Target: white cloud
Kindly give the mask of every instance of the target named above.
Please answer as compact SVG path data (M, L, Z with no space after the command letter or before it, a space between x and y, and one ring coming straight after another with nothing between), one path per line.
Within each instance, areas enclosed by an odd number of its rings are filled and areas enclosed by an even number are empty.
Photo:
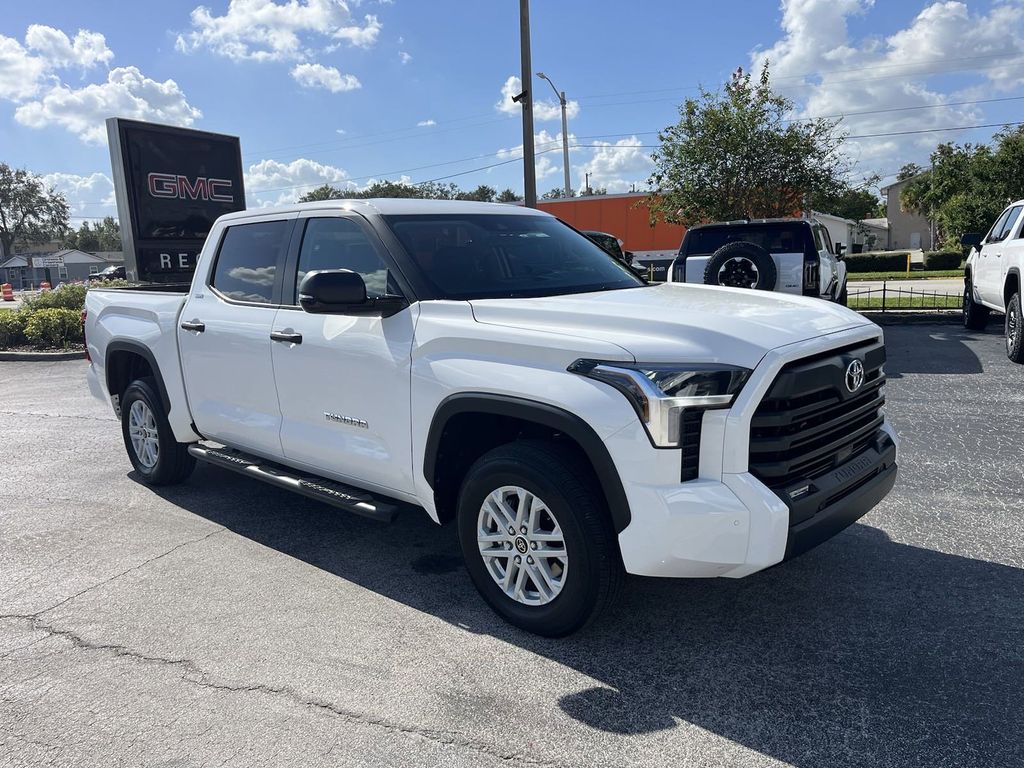
M774 87L795 99L800 106L800 116L818 116L872 111L870 115L849 114L841 126L854 135L937 128L978 123L984 115L976 105L944 106L948 102L988 98L1024 84L1024 4L1017 0L995 4L987 14L971 14L966 4L955 0L936 2L926 6L906 27L884 38L851 39L848 23L851 17L870 14L874 0L783 0L782 38L765 50L755 51L751 57L756 72L764 61L769 61ZM859 172L892 172L908 161L924 161L936 143L956 139L957 133L940 133L855 139L847 144ZM959 70L955 77L957 91L948 86L952 70Z
M107 47L104 35L86 30L79 30L72 40L63 31L41 25L32 25L28 27L25 39L26 46L48 61L53 68L68 68L75 67L87 69L101 63L106 64L113 58L113 52Z
M15 111L15 121L33 128L41 128L53 125L59 125L76 134L86 143L103 144L106 139L104 121L107 117L116 116L187 126L202 116L200 110L190 105L177 83L169 79L161 83L146 77L137 67L119 67L110 71L104 83L90 84L76 90L60 82L44 93L40 99L22 104Z
M538 181L562 172L561 154L562 142L562 133L553 134L543 129L534 135L535 163L535 173ZM523 144L510 148L503 148L496 151L496 156L503 160L523 158ZM576 143L576 137L570 132L569 137L570 148Z
M64 195L67 200L72 215L99 219L108 215L116 217L116 206L112 181L107 175L97 172L87 176L59 172L42 175L43 181L47 186L51 186Z
M322 88L335 93L353 90L361 88L361 82L352 74L342 74L337 68L311 63L301 63L292 68L291 75L303 88Z
M402 64L407 64L414 58L410 54L405 51L399 51L399 57Z
M336 133L340 135L344 135L348 132L345 129L337 128Z
M436 121L433 119L425 119L417 122L417 127L431 127L436 125Z
M114 55L107 46L103 34L80 29L72 40L62 31L42 25L31 25L27 30L23 44L14 38L0 35L0 97L16 102L36 95L44 84L45 78L56 70L74 67L83 70L109 62Z
M520 78L513 75L506 80L501 89L501 97L495 105L495 109L509 115L521 115L521 104L512 101L512 97L516 96L523 90ZM556 120L561 118L561 110L559 102L552 100L542 100L536 99L536 87L533 108L534 119L538 121ZM579 103L571 99L567 101L566 110L567 118L572 119L578 115L580 110Z
M177 37L176 46L183 53L204 48L231 59L244 60L276 61L311 57L312 46L319 44L332 51L340 40L352 46L367 48L374 45L382 26L375 15L365 15L361 23L353 18L348 5L344 0L291 0L279 3L272 0L230 0L226 14L218 16L206 6L199 6L191 12L192 30Z
M268 159L250 165L245 175L245 186L250 206L258 207L291 203L307 192L326 183L336 187L354 189L357 185L347 180L349 175L344 169L303 158L286 163Z
M590 159L576 167L577 178L582 180L585 173L590 173L590 188L605 188L610 192L627 192L634 184L640 187L645 186L652 167L652 162L649 155L642 146L643 142L634 135L612 143L599 141L594 142L591 150L577 150L581 152L588 151L592 153Z

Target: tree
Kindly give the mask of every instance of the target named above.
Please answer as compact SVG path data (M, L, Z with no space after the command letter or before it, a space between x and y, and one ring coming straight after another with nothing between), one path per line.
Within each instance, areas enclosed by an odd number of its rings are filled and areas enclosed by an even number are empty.
M324 184L299 197L299 202L310 202L344 198L348 196L339 189L327 184Z
M458 195L484 195L489 191L493 199L494 192L493 188L482 185L472 192L464 192L454 183L427 182L416 185L385 180L374 182L364 189L341 189L325 184L300 197L298 202L304 202L333 199L407 198L426 199L478 199L474 197L458 198Z
M545 200L554 200L569 197L574 197L576 193L574 190L570 189L570 194L566 195L563 187L556 187L542 194L541 198Z
M652 222L660 218L686 225L709 221L794 215L819 196L838 194L844 187L849 163L841 151L844 135L837 131L838 121L824 119L788 120L793 105L787 98L772 92L767 64L756 82L740 69L720 91L710 92L702 89L698 98L689 99L679 107L680 121L659 133L660 147L651 155L655 168L648 181L653 191L646 200Z
M871 189L880 181L880 177L876 175L865 180L858 186L845 185L840 188L812 194L815 210L859 222L867 218L874 218L878 213L881 202L878 197Z
M68 227L69 211L66 199L52 188L45 185L40 177L22 169L13 169L5 163L0 163L0 262L13 254L14 244L24 242L44 242L63 236Z
M77 231L71 230L64 239L63 244L65 248L75 248L86 252L109 251L120 250L122 246L120 228L118 222L112 217L108 216L96 223L91 225L89 221L84 221Z
M511 188L507 188L500 193L499 193L496 199L497 202L506 203L510 203L515 202L521 199Z
M579 192L580 197L592 196L607 195L607 188L602 187L596 188L590 187L592 188L585 188Z
M461 200L467 200L485 202L493 202L497 193L495 188L485 185L479 185L475 190L464 192L460 192L456 194L456 199Z
M915 163L909 163L903 165L897 174L896 180L901 181L909 179L922 173L924 169Z

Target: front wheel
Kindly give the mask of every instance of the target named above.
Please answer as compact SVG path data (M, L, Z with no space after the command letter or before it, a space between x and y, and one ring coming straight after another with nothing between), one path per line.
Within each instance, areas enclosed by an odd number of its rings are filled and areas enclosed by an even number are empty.
M174 437L153 379L149 377L133 381L127 388L120 400L123 439L131 462L144 483L148 485L167 485L181 482L191 474L195 465L195 459L188 451L188 444L178 443Z
M989 308L975 302L973 298L973 287L969 278L965 280L962 309L963 322L965 329L979 331L984 330L989 319L990 312Z
M480 458L466 474L458 504L458 532L469 575L478 591L495 612L517 627L546 637L566 636L588 624L612 598L621 579L622 567L616 540L604 499L595 489L597 481L589 467L570 449L549 441L525 440L496 448Z
M1022 317L1021 294L1018 292L1013 294L1006 307L1005 322L1005 336L1007 356L1012 361L1019 364L1024 363L1024 317Z

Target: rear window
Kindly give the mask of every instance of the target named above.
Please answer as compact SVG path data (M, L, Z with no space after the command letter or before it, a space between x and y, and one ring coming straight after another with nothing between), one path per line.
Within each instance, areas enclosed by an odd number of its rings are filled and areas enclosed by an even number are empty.
M271 303L276 275L277 264L287 245L291 222L282 220L249 224L235 225L228 228L221 243L211 284L219 293L232 300L255 303Z
M769 224L767 225L746 225L723 227L707 227L690 230L685 237L684 250L687 255L702 254L710 254L729 243L739 241L751 242L774 254L785 253L803 253L805 249L805 226L800 224Z

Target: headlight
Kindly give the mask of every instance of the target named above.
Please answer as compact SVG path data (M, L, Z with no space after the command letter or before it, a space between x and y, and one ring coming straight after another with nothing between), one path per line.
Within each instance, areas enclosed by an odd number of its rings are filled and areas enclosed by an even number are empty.
M592 360L580 359L568 367L569 371L613 386L624 395L636 411L654 445L663 448L680 448L682 434L681 425L684 412L691 409L704 410L729 407L750 376L751 371L745 368L715 364L648 364L608 363Z

